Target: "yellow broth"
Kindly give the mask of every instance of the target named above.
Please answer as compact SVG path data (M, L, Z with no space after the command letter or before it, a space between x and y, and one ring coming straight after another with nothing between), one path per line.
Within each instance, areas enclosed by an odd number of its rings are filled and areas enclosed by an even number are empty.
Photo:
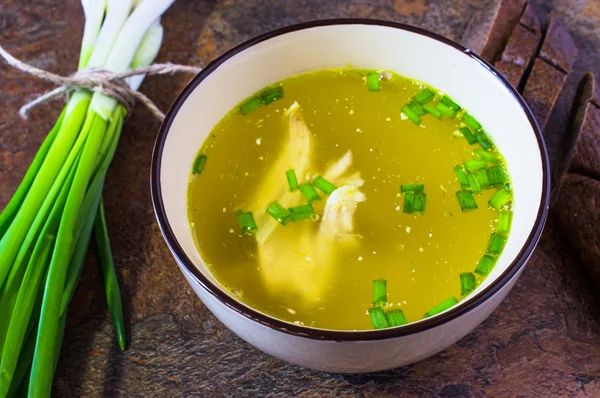
M206 166L200 174L190 174L188 208L191 228L199 251L217 280L245 304L279 319L312 327L343 330L366 330L374 328L366 311L373 306L372 280L387 279L387 309L401 308L409 322L422 319L428 310L452 296L461 299L460 273L473 271L486 250L490 235L496 228L498 213L487 205L496 189L488 189L475 196L479 209L462 213L455 192L461 189L454 172L454 167L477 157L474 152L480 145L469 145L457 131L463 125L459 117L439 119L425 114L419 127L401 115L399 110L426 86L394 74L380 83L381 91L368 91L365 80L368 70L343 69L319 71L296 76L280 82L285 94L283 98L244 115L236 108L220 121L199 151L207 156ZM349 150L353 153L352 171L360 171L364 184L361 189L367 200L358 204L354 219L354 233L359 235L356 245L334 250L335 264L315 264L328 272L327 287L308 302L286 292L285 285L276 289L265 283L258 258L256 239L251 235L241 234L235 211L260 192L262 179L269 170L288 137L289 122L285 112L295 101L300 105L301 113L312 135L313 169L319 173ZM410 183L424 184L428 202L423 214L404 214L400 185ZM307 220L276 227L286 230L279 233L293 234L300 223L312 223L316 227L320 221ZM302 238L283 250L302 253ZM326 195L318 191L324 200L314 208L321 213ZM265 209L274 198L260 198ZM287 186L286 176L281 175L281 184ZM306 176L299 176L300 182L306 181ZM283 273L287 264L281 263Z

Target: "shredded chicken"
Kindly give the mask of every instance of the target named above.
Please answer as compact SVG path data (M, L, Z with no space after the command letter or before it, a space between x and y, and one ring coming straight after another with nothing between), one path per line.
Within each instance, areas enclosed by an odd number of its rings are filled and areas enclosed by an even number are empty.
M259 229L256 235L260 271L264 282L273 293L291 295L306 305L317 304L317 300L331 283L331 279L338 268L337 253L350 248L357 242L358 237L354 232L354 215L359 203L365 201L366 197L359 189L364 183L359 172L349 173L353 160L350 150L321 175L338 187L327 199L320 219L316 222L308 221L288 224L285 228L280 226L278 222L265 213L264 209L271 201L276 200L284 207L291 207L304 203L304 199L298 192L290 193L284 177L286 171L293 167L299 178L304 177L307 171L312 170L311 134L300 113L298 104L294 103L285 116L290 118L288 143L273 167L260 185L252 200L251 209L254 213Z

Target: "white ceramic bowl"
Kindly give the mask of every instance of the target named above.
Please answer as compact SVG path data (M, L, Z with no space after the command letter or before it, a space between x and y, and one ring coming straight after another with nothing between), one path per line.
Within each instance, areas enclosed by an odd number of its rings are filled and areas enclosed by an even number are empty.
M276 357L301 366L332 372L368 372L394 368L415 362L439 352L459 340L480 324L504 298L517 280L540 237L547 216L549 191L549 169L546 151L540 131L529 109L517 91L485 61L467 49L449 40L424 30L395 23L369 20L328 20L295 25L262 35L231 50L212 62L188 84L170 109L158 135L153 156L151 184L155 211L163 234L186 279L212 313L245 341ZM513 180L515 201L513 227L504 251L493 271L479 288L456 306L436 316L396 328L368 331L335 331L305 327L278 320L244 305L224 290L207 269L195 246L187 218L186 201L188 178L195 155L215 124L244 98L268 85L297 74L314 70L348 66L370 69L386 68L409 78L421 80L447 93L472 112L484 126L505 157Z

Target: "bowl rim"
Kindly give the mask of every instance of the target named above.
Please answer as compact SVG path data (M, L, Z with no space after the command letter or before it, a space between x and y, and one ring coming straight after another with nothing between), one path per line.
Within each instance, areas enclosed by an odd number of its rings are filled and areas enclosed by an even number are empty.
M195 280L203 289L227 307L248 319L285 334L312 339L335 341L370 341L395 338L419 333L439 326L458 318L474 309L485 302L504 287L523 267L531 255L541 236L549 210L550 172L548 155L541 131L529 107L516 89L489 63L481 57L465 47L445 37L418 27L400 23L375 19L355 18L317 20L286 26L257 36L234 47L212 61L189 82L170 107L161 126L154 145L151 167L151 196L156 217L163 236L169 248L180 264ZM239 53L267 40L290 33L306 29L338 25L364 25L394 28L425 36L457 49L478 62L484 67L510 91L525 113L536 137L542 162L542 192L540 204L534 225L526 241L512 263L487 287L468 300L439 315L401 326L387 329L359 331L321 329L289 323L260 312L228 295L201 273L182 249L169 223L163 201L160 177L163 149L173 120L186 99L200 83L223 63Z

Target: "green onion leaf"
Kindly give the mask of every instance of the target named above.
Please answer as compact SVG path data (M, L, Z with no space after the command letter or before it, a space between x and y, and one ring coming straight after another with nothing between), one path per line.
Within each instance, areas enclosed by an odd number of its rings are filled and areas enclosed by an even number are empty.
M489 138L483 130L478 130L475 136L477 140L484 149L489 149L494 148L494 145L490 138Z
M373 304L383 304L387 302L387 291L386 293L387 281L384 279L379 279L377 280L373 280Z
M313 182L314 186L320 190L327 195L331 195L336 188L336 186L328 181L324 178L321 176L317 176L314 180Z
M461 107L455 102L447 96L444 95L440 101L441 103L454 110L455 111L460 111L461 109Z
M454 169L456 175L459 182L463 188L469 187L470 185L467 176L462 167L458 166L457 165Z
M480 170L474 174L477 178L479 182L482 189L487 189L491 187L491 185L487 174L487 170Z
M455 192L460 205L461 209L463 212L467 212L478 208L474 197L472 193L468 191L461 191Z
M297 221L301 221L313 217L315 214L313 207L309 204L293 207L288 209L291 214L291 219L296 222Z
M394 309L387 312L386 315L389 326L389 327L400 326L408 323L408 322L402 310L400 309Z
M257 231L258 228L254 219L252 212L245 212L240 209L236 210L236 215L241 228L242 233L251 234Z
M482 169L485 169L487 165L486 161L482 159L471 159L464 163L464 166L467 171L471 173Z
M426 207L426 200L427 196L424 192L420 192L415 193L415 194L413 206L413 211L418 212L424 212Z
M464 296L468 294L474 290L476 286L476 281L475 276L472 272L469 272L465 273L461 273L460 276L461 291L461 295Z
M403 212L407 214L412 214L414 210L414 205L415 195L413 192L409 192L404 195L404 199Z
M456 111L441 102L440 102L436 104L436 109L441 112L444 116L446 116L450 118L454 118L456 115Z
M481 158L492 164L497 164L501 163L501 159L497 158L485 150L480 148L476 150L475 149L475 153Z
M458 301L455 297L451 297L445 301L435 306L426 313L424 315L425 319L426 318L433 316L442 312L452 307L458 303Z
M311 203L317 201L321 199L320 197L312 185L312 184L308 183L304 183L299 185L299 189L302 194L307 201L307 202Z
M459 131L465 138L470 145L477 143L477 140L475 136L468 127L461 127L459 130Z
M492 233L489 241L487 250L488 252L497 256L501 253L504 246L506 242L506 238L503 236L497 233Z
M406 105L402 108L401 112L415 124L418 125L421 123L421 119L419 115L412 110L408 105Z
M496 262L496 259L486 254L482 258L479 262L474 272L481 275L486 275L490 273L494 266Z
M207 160L207 156L204 154L199 154L195 159L193 164L192 171L195 174L200 174L203 170L205 166Z
M274 201L269 205L267 209L267 213L280 223L285 226L288 222L291 217L291 212L282 206L276 201Z
M372 91L379 91L380 87L379 74L374 72L375 73L369 73L367 77L367 85L369 90Z
M401 184L400 190L402 193L409 192L422 192L424 189L424 185L422 184L403 184L402 186Z
M430 114L439 119L443 118L442 117L442 112L437 109L431 105L429 104L423 104L422 106L425 111Z
M421 105L425 104L429 102L434 99L434 94L431 90L427 89L425 89L419 93L414 97L414 101Z
M286 175L290 192L292 192L298 189L300 187L299 186L296 174L294 169L291 169L286 172Z
M412 101L406 105L416 114L420 116L422 116L426 114L426 113L418 104L413 101Z
M462 118L462 120L471 130L475 131L479 131L482 127L480 123L472 116L468 113L465 113Z
M267 105L284 97L283 87L279 86L275 87L264 90L260 95L262 102L266 105Z
M506 211L508 212L503 212L499 214L498 220L497 233L501 234L506 236L508 233L510 229L512 220L513 212L511 211Z
M488 202L491 207L497 210L501 210L512 198L512 192L508 189L505 188L498 191Z
M479 180L476 175L472 174L468 174L467 176L469 183L470 188L473 193L478 193L482 192L482 187Z
M388 328L389 324L386 316L384 310L380 307L374 307L368 309L368 313L372 323L374 329L381 329Z
M494 166L487 169L488 178L489 180L491 185L505 185L508 181L508 177L504 170L505 169L501 166Z
M239 107L240 110L243 115L247 115L252 112L258 108L262 105L262 100L258 97L255 96L251 98L242 103Z

